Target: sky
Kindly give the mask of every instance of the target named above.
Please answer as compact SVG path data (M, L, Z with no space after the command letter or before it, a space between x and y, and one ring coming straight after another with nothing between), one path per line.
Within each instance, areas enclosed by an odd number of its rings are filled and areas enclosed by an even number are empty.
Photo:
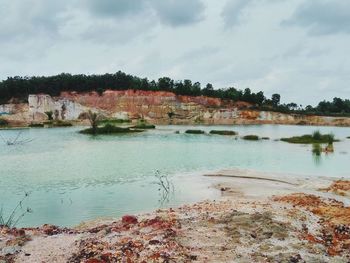
M207 83L212 83L216 88L233 87L244 89L248 87L254 91L263 91L267 97L276 92L282 95L282 102L296 102L303 105L312 104L324 99L330 100L334 97L350 98L350 1L346 0L59 0L0 0L0 79L5 79L10 76L55 75L63 72L75 74L94 74L113 73L120 70L130 74L151 79L167 76L177 80L189 79L201 82L203 86Z

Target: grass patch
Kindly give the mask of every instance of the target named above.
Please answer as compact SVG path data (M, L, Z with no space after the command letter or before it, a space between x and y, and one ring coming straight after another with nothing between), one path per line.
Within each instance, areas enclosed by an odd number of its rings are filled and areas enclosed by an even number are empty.
M44 124L42 123L32 123L28 125L28 127L33 128L43 128L44 126Z
M186 130L185 133L188 134L205 134L205 132L201 130Z
M260 139L259 136L255 135L247 135L242 138L245 140L254 141L258 141Z
M312 135L308 135L296 136L288 138L282 138L281 141L297 144L309 144L326 143L331 144L334 142L336 142L340 140L336 140L333 134L322 134L318 131L314 131Z
M131 123L131 120L117 119L103 119L105 120L100 120L98 123L101 125L112 124L112 125L116 124Z
M73 126L73 124L67 121L62 121L58 120L60 121L54 121L52 125L54 127L69 127Z
M8 216L5 216L5 213L2 207L1 206L0 213L0 226L5 226L9 228L13 228L16 227L16 226L21 219L29 213L32 213L32 211L29 207L25 209L23 207L25 199L27 199L29 195L29 193L25 193L25 195L17 204L13 209Z
M142 130L129 128L123 128L115 126L110 124L106 124L105 126L101 127L97 127L95 133L94 130L91 128L89 128L81 131L79 132L83 134L98 135L105 135L122 134L133 133L142 132Z
M138 124L132 127L132 128L137 129L154 129L157 127L154 125L145 123L141 123L139 124Z
M72 123L67 121L57 120L54 121L50 120L52 121L47 121L42 124L45 125L46 125L50 127L70 127L74 125Z
M0 119L0 127L3 126L8 126L9 124L9 122L8 121L4 119Z
M221 135L233 136L238 134L238 133L234 131L224 130L212 130L211 129L210 134Z

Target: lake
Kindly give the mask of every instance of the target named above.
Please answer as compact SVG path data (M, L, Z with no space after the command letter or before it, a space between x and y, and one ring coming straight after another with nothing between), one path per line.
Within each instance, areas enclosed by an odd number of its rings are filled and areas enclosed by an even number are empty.
M349 167L350 155L350 140L345 138L350 135L350 128L273 125L249 126L158 126L157 129L138 134L94 137L79 134L80 127L45 129L23 129L18 140L30 139L31 141L22 145L8 146L0 140L0 203L8 213L18 202L26 191L30 193L22 208L29 207L34 211L21 220L19 226L38 226L46 223L64 226L74 226L82 221L91 220L101 217L117 217L129 213L139 213L156 209L165 206L175 206L204 199L217 197L219 193L210 187L210 179L200 176L205 172L223 169L247 169L264 172L279 173L289 176L307 176L350 177ZM274 140L282 137L309 134L318 129L323 133L333 132L340 141L334 144L335 154L323 155L316 160L312 154L310 145L296 145ZM270 137L268 141L245 141L236 137L213 135L191 135L182 133L188 128L209 131L215 129L233 130L239 132L239 136L251 134ZM157 169L161 175L167 176L174 186L175 190L166 201L159 190L158 180L155 176ZM0 134L5 138L15 138L18 134L19 130L1 130Z

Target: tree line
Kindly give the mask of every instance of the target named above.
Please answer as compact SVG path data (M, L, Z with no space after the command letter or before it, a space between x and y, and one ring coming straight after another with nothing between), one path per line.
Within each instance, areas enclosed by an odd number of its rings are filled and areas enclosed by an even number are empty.
M224 100L243 101L253 104L252 108L263 110L270 110L289 113L292 112L311 114L345 115L350 114L350 99L343 100L335 97L333 101L322 101L315 108L308 104L305 108L295 103L281 104L281 96L278 94L273 94L271 98L267 98L262 91L254 93L248 88L242 90L232 87L216 89L209 83L202 87L201 83L192 81L187 79L182 81L176 81L168 77L164 77L160 78L156 81L138 77L119 71L114 74L92 75L85 75L83 74L75 75L64 73L55 76L27 77L10 77L0 82L0 104L5 103L12 99L19 102L26 102L29 94L37 94L44 93L53 96L58 96L63 91L70 91L85 92L96 91L101 95L106 89L117 90L125 90L129 89L151 91L167 91L175 93L176 95L199 96L205 96L223 99Z

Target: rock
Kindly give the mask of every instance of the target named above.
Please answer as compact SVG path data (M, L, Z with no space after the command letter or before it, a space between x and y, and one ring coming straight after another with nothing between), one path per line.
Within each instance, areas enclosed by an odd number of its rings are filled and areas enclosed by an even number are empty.
M138 221L137 217L130 215L126 215L122 217L122 223L125 224L137 224L138 222Z
M1 254L6 255L12 255L17 253L21 251L21 247L19 246L7 246L9 247L5 247L1 250Z
M105 263L105 261L97 259L89 259L84 262L88 263Z
M151 245L157 245L161 243L159 240L150 240L149 243Z
M291 257L289 261L292 263L297 263L301 261L302 260L302 256L301 258L300 254L298 254L296 255Z
M60 231L57 226L45 224L44 226L43 224L42 230L44 233L45 234L49 236L56 235L60 233Z

